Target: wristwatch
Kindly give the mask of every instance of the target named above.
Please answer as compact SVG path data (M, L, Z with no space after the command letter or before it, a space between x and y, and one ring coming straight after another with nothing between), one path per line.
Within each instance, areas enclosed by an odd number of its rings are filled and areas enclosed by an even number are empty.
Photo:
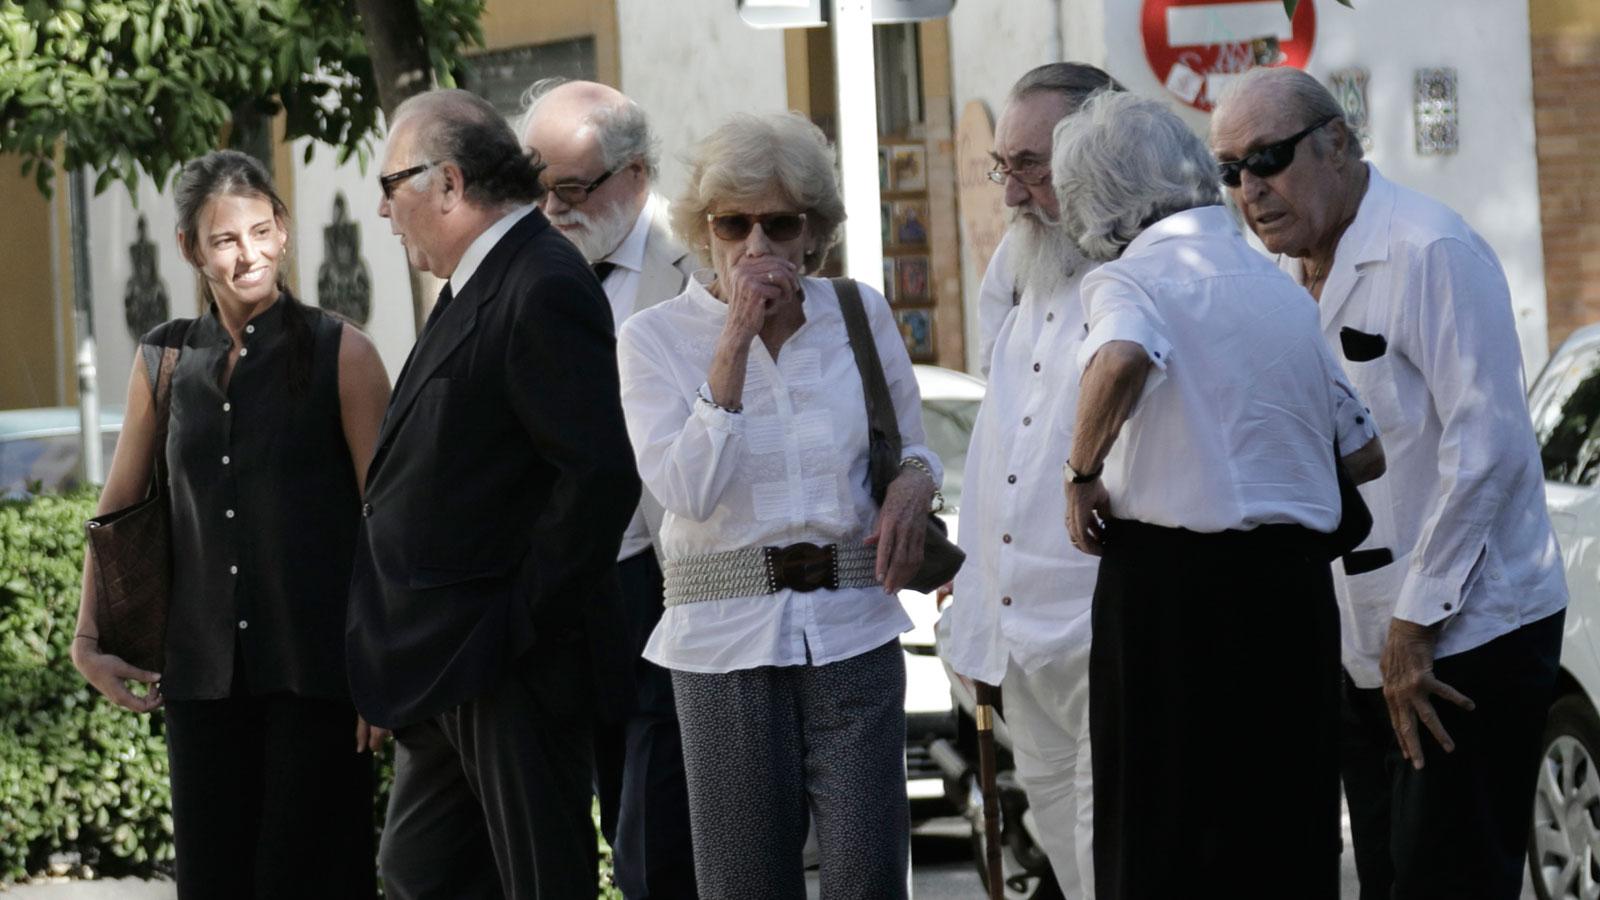
M1096 480L1101 476L1104 467L1103 463L1092 472L1081 473L1073 468L1069 460L1064 466L1064 471L1071 484L1085 484Z

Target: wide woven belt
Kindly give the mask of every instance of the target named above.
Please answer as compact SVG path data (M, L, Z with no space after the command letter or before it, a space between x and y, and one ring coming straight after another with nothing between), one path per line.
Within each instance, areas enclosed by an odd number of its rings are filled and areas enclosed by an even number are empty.
M785 589L806 592L824 588L831 589L872 586L879 583L875 576L876 548L862 544L820 546L810 543L798 543L782 547L754 547L669 560L665 567L665 606L672 606L701 601L768 595Z

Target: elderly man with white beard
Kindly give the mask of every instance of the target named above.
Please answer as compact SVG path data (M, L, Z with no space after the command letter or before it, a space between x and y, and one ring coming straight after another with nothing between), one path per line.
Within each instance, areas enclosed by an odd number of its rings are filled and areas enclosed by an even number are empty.
M958 674L1002 687L1017 769L1059 884L1068 898L1094 897L1087 671L1090 642L1090 607L1098 561L1071 546L1063 526L1066 502L1059 485L1060 467L1071 446L1078 388L1077 352L1086 331L1078 283L1089 266L1058 225L1058 202L1050 182L1051 136L1055 125L1097 91L1121 89L1108 74L1090 65L1056 62L1029 71L1012 89L998 124L991 179L1005 187L1011 226L985 277L985 291L1004 317L995 334L988 386L967 457L960 540L969 560L955 581L955 601L941 622L941 651Z
M659 164L656 143L642 108L614 88L592 82L546 79L532 86L520 132L523 145L537 152L546 166L543 212L590 262L610 302L616 327L635 313L683 292L695 258L671 236L664 203L657 203L650 191ZM618 676L608 688L624 695L612 707L627 711L620 721L601 723L595 735L595 778L604 835L614 849L616 882L627 899L696 897L683 758L670 674L642 657L643 649L663 610L663 578L656 550L663 510L646 489L620 549L618 569L624 601L621 641L614 646L627 654L609 666Z

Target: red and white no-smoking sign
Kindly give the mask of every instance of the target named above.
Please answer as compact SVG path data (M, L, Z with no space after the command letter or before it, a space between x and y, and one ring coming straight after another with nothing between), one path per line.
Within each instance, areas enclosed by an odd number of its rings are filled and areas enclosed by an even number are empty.
M1219 2L1215 0L1144 0L1141 27L1146 56L1156 77L1178 98L1202 111L1209 111L1230 81L1253 67L1285 65L1303 68L1310 55L1315 35L1314 3L1309 0L1300 3L1292 20L1286 16L1282 0L1256 0L1252 2Z

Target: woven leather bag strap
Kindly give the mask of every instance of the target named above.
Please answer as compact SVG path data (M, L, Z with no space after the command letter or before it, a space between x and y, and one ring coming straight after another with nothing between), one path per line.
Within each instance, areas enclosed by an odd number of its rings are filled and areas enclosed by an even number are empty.
M890 467L898 463L902 446L898 423L879 355L866 316L864 305L856 282L849 278L835 278L830 280L835 289L846 328L848 340L854 355L863 386L870 441L885 443L891 452L887 454L869 454L869 466L874 495L880 499L897 473Z
M150 497L165 493L168 482L168 475L165 450L170 421L172 379L187 336L195 320L183 320L181 325L170 329L164 345L141 345L140 349L146 371L152 386L155 427L153 438L154 456L154 476L149 492Z

